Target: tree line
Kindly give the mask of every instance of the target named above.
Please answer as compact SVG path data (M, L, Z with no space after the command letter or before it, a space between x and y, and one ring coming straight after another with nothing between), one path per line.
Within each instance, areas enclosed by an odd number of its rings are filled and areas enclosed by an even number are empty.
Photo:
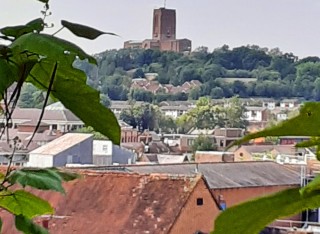
M93 69L86 63L77 64L87 73L89 78L88 83L101 92L104 98L108 97L112 100L133 100L157 103L166 100L184 100L191 99L196 100L200 97L207 96L214 98L228 98L236 95L240 97L265 97L282 98L299 97L309 100L320 100L320 57L308 57L300 59L292 53L283 53L278 48L270 49L257 46L243 46L231 49L226 45L209 52L207 47L199 47L188 55L172 52L161 52L157 50L130 49L110 50L95 55L98 62L98 70ZM129 90L132 79L145 77L145 73L158 73L157 80L160 84L171 84L175 86L182 85L185 81L198 80L203 84L198 88L194 88L188 93L169 94L164 92L154 94L144 90ZM226 78L238 78L231 82ZM245 78L255 78L252 82Z
M163 101L189 100L197 100L204 95L215 99L236 96L243 98L252 97L271 97L277 99L295 97L316 101L320 101L320 57L311 56L300 59L292 53L283 53L277 48L273 49L263 48L254 45L237 47L232 49L225 45L210 52L207 47L199 47L188 55L167 51L136 49L107 50L94 56L99 64L97 68L87 62L79 60L74 62L74 66L86 72L88 78L87 83L92 87L100 91L102 103L106 106L110 106L110 100L129 100L144 101L156 104ZM171 84L175 86L181 86L185 81L199 80L203 85L192 89L187 93L178 93L172 94L161 91L155 94L141 89L130 89L133 78L144 78L146 73L157 73L157 81L161 84ZM24 87L21 92L24 100L20 101L20 106L27 107L39 106L42 97L31 92L29 87ZM251 81L244 78L256 78ZM229 78L236 78L231 83Z

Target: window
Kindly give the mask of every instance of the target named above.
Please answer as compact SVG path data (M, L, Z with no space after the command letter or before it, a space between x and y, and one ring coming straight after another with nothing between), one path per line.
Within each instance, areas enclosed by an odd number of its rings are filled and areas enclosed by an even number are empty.
M68 155L67 158L67 164L69 164L73 163L73 156L72 155Z
M203 204L203 198L197 198L197 202L196 200L197 204L197 206L202 206Z
M257 111L252 111L251 115L252 113L252 117L256 117L257 115Z
M103 145L103 151L107 152L108 150L108 145Z
M194 139L187 139L187 145L190 146L194 144Z

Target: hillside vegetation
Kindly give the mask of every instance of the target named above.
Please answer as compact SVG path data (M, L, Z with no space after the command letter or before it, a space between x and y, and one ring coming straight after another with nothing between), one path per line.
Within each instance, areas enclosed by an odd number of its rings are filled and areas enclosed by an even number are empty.
M301 97L307 100L320 100L320 57L308 57L301 59L291 53L283 53L278 49L268 49L255 46L244 46L231 49L226 45L211 52L205 47L198 48L189 55L185 55L172 52L162 52L154 50L130 49L111 50L95 55L98 61L98 72L84 63L79 64L89 75L89 84L100 91L104 98L108 97L113 100L124 100L131 99L157 102L165 100L176 100L197 99L201 96L210 96L214 98L230 97L236 95L240 97L272 97L276 98ZM182 86L186 81L199 80L202 84L186 93L177 93L173 94L160 90L153 92L142 90L130 89L132 80L136 78L144 78L146 73L157 73L156 80L161 84L172 84L172 86Z

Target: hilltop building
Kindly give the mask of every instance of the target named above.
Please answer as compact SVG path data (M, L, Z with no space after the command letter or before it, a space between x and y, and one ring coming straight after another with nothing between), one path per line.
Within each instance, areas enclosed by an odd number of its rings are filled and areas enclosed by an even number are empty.
M142 41L131 40L124 43L124 48L135 48L154 49L158 49L162 51L187 52L191 52L191 40L185 38L183 39L176 39L176 11L173 9L160 8L158 9L154 9L153 16L153 20L152 39L146 39Z

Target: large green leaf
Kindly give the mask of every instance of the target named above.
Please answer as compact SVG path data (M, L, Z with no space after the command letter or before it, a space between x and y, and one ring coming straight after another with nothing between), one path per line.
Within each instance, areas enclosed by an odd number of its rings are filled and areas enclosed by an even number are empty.
M38 19L33 20L26 24L27 25L10 26L0 29L0 31L3 35L12 37L17 38L24 34L35 32L39 32L43 30L44 28L44 22L42 18L38 18Z
M11 64L5 59L0 58L0 94L3 98L3 95L6 89L12 85L14 81L18 81L19 77L18 70L17 66Z
M55 83L54 90L60 90L52 94L57 98L62 101L63 104L75 114L81 118L81 119L86 125L91 126L97 131L108 137L112 142L119 145L120 143L120 128L118 122L116 118L111 110L103 106L100 102L100 97L98 92L88 86L80 85L79 82L72 80L67 80L63 82ZM79 105L75 105L76 102ZM75 86L77 89L75 90Z
M74 44L65 40L46 34L29 33L20 37L11 44L10 48L18 47L21 48L21 51L28 51L45 57L59 62L69 66L70 68L74 68L72 65L77 56L81 59L88 59L90 63L96 64L96 60L91 56L87 54L80 48Z
M93 40L102 35L105 34L116 36L117 36L116 34L108 32L104 32L91 27L79 24L69 22L65 20L61 20L61 24L68 29L74 34L77 36L82 37Z
M33 67L27 80L40 88L45 89L48 87L51 80L54 66L58 61L58 67L54 78L52 94L55 98L59 99L62 103L82 120L87 126L91 126L97 131L103 134L116 144L120 144L120 128L117 119L111 111L100 104L100 97L99 92L90 87L86 83L86 76L84 72L73 67L73 63L76 57L83 59L89 59L89 61L95 63L95 59L83 52L80 48L75 45L55 37L41 34L28 34L22 36L12 43L11 48L22 48L30 53L38 54L40 58L38 62Z
M63 181L70 181L80 178L80 175L76 173L69 171L61 170L57 168L50 168L49 170L56 172L61 177Z
M19 184L23 186L23 187L28 186L43 190L54 190L59 192L64 193L64 190L62 186L62 179L60 175L56 172L52 170L48 169L34 169L24 168L19 170L15 170L9 175L8 180L11 184L19 183Z
M4 191L0 193L0 206L15 215L22 215L30 219L36 216L40 215L49 214L53 214L54 211L50 204L46 201L24 190L18 190L16 191Z
M17 229L17 230L21 231L25 234L46 234L50 233L44 228L32 222L33 221L21 215L17 215L16 217L15 215L15 225Z
M230 147L236 144L240 144L248 141L255 138L270 136L320 136L320 102L308 102L303 105L298 116L295 117L288 120L284 121L278 125L255 133L250 134L237 141L233 144Z
M301 196L298 188L287 190L268 196L247 202L241 204L233 207L231 207L221 213L215 221L215 226L213 234L256 234L269 224L276 219L289 216L300 212L307 209L312 209L320 207L320 193L309 193L308 196Z
M302 196L307 196L312 193L317 192L319 193L320 191L320 176L318 176L316 177L304 187L302 188L301 188L300 192Z

